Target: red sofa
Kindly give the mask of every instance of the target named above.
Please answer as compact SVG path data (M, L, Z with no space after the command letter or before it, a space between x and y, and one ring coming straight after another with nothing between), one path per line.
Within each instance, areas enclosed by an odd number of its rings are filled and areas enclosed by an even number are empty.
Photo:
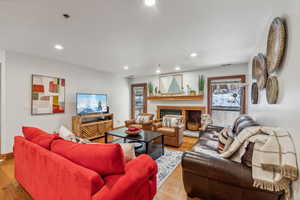
M131 161L125 164L125 172L121 174L116 174L108 176L102 177L95 171L89 169L75 163L59 155L44 147L30 141L18 135L15 139L14 149L15 163L15 176L17 180L31 195L36 200L152 200L156 192L156 183L157 165L148 155L142 155Z

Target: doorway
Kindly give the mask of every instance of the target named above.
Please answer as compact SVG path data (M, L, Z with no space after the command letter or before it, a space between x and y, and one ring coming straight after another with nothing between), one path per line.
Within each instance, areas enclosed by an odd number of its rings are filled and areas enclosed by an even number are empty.
M216 77L208 78L208 112L211 116L215 125L226 127L227 126L232 126L234 121L240 114L244 114L246 111L246 89L245 85L246 79L245 75L238 75L234 76L230 76Z
M134 119L139 115L145 113L147 113L147 83L138 83L140 84L135 84L131 85L131 118Z

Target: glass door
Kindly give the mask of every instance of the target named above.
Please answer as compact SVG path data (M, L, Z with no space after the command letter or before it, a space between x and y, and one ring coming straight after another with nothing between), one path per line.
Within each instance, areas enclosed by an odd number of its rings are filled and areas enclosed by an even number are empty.
M147 113L147 85L146 83L142 83L140 84L135 84L131 86L131 115L132 119L134 119L139 115L145 113Z

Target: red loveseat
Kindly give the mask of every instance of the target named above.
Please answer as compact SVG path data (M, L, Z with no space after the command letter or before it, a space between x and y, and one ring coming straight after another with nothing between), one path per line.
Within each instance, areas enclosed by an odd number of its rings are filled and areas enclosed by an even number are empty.
M148 155L142 155L131 161L125 164L124 173L104 176L100 176L97 172L77 164L56 153L51 151L51 147L40 145L30 141L18 135L15 139L14 149L15 163L15 176L17 180L31 195L36 200L152 200L156 192L156 183L157 165ZM44 137L43 142L46 142Z

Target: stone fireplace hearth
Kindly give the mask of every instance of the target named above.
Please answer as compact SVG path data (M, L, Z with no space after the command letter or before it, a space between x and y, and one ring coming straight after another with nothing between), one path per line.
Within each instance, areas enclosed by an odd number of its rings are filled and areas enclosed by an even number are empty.
M198 131L201 126L201 114L205 114L206 112L206 107L202 106L157 106L157 119L161 120L165 115L182 115L183 117L183 123L185 124L185 128L188 130L196 131L197 129Z

